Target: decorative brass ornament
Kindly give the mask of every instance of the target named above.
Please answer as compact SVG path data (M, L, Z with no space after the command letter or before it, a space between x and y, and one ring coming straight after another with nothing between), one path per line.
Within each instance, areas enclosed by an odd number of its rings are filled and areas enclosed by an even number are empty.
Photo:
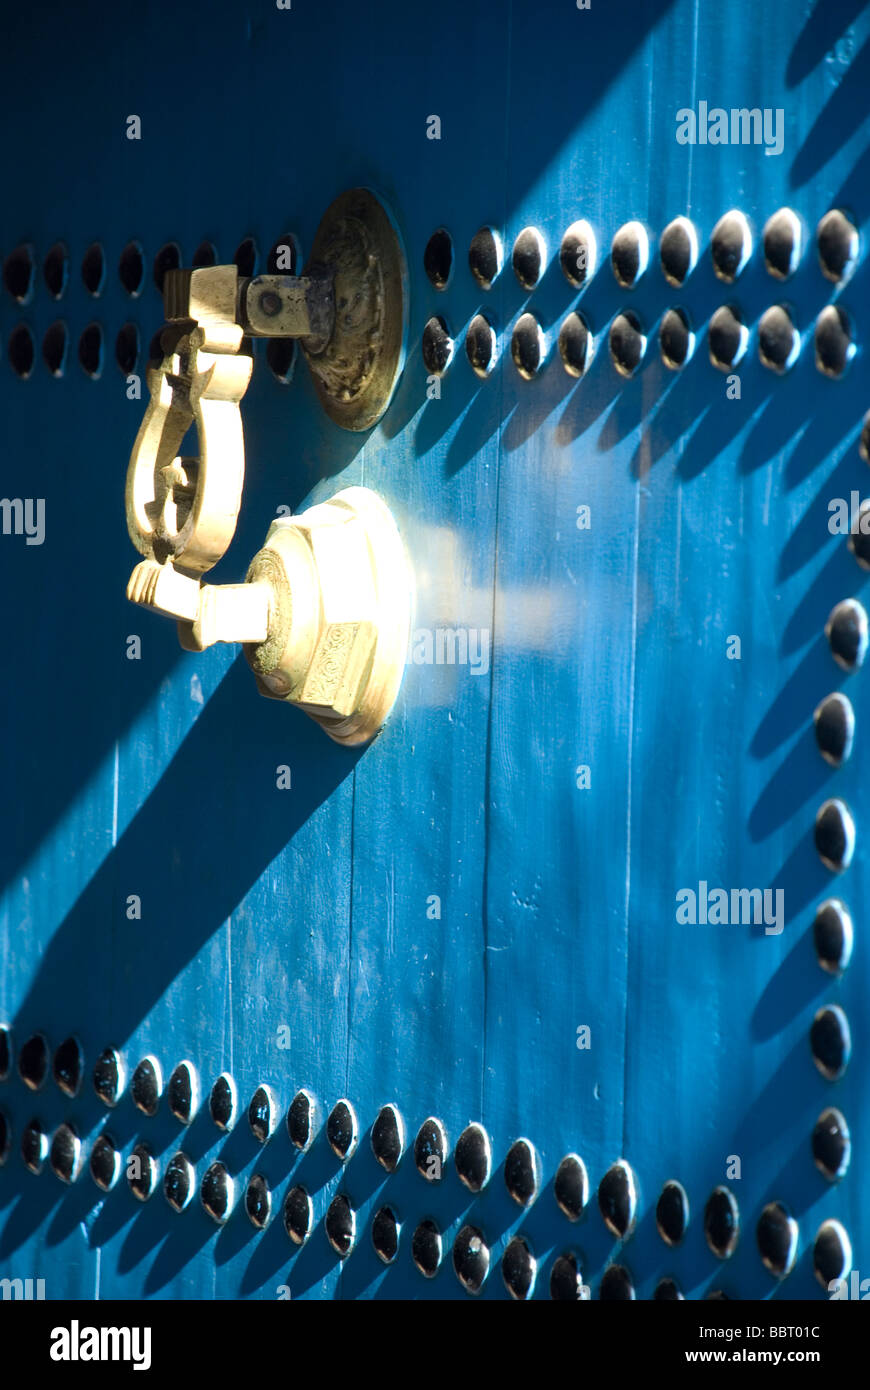
M144 559L132 570L126 593L133 602L177 619L182 647L199 651L217 641L242 643L262 694L299 706L340 743L360 745L376 735L395 701L403 673L411 620L413 580L397 528L387 506L369 489L352 487L296 516L275 520L242 585L208 585L201 578L224 554L236 529L244 478L244 443L240 404L251 377L253 358L239 350L246 334L298 337L311 362L319 397L332 417L349 429L366 429L383 413L401 369L404 340L404 260L387 214L365 189L338 198L325 217L315 240L315 257L303 277L267 276L242 281L234 265L168 273L165 290L166 327L161 340L163 360L147 372L150 399L131 456L125 489L129 536ZM196 458L176 454L190 425L196 425L200 452Z
M370 428L385 410L403 366L406 325L405 261L398 235L386 210L368 189L354 189L338 197L324 215L314 239L309 267L329 266L334 272L335 317L333 331L325 345L316 352L303 341L303 348L322 405L329 416L348 430L361 431Z

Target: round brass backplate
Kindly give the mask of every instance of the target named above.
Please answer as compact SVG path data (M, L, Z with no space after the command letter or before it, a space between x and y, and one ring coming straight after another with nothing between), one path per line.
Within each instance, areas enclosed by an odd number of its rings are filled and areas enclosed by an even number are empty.
M371 428L386 410L404 363L407 320L406 267L401 241L389 213L370 190L358 187L339 196L327 209L316 232L305 274L319 266L332 267L335 277L335 324L330 340L320 352L314 352L302 345L320 400L329 417L347 430L362 431Z

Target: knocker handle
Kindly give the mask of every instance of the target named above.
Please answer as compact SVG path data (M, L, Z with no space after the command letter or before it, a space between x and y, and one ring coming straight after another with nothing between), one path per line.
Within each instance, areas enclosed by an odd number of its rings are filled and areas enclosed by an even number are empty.
M355 190L336 201L318 230L311 262L302 276L271 275L242 279L235 265L168 272L164 289L167 326L161 338L162 360L147 370L150 399L131 454L126 485L127 529L142 558L130 576L126 595L137 604L176 619L183 648L200 651L216 642L241 642L262 694L298 705L341 743L364 743L380 729L395 699L404 668L411 616L412 577L395 522L382 500L364 488L351 488L297 516L274 521L242 584L210 585L202 578L223 556L236 530L246 467L240 403L251 379L253 360L242 348L248 336L297 337L313 371L319 397L335 420L349 428L368 428L384 410L398 376L404 351L404 263L398 238L386 212L367 190ZM195 457L179 453L191 424L196 426L199 451Z

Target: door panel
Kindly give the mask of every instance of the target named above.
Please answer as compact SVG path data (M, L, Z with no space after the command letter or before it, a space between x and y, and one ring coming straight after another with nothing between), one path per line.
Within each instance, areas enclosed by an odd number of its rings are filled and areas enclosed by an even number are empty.
M507 1298L500 1257L513 1234L524 1235L538 1262L534 1297L548 1297L555 1258L573 1250L595 1298L608 1263L625 1264L641 1299L671 1274L687 1296L821 1298L812 1245L822 1219L842 1221L858 1259L869 1212L857 1170L829 1185L813 1163L810 1134L825 1105L844 1112L859 1156L868 1119L859 1107L868 962L861 921L866 784L859 673L848 677L833 663L822 629L835 602L862 593L865 573L829 525L829 501L863 489L865 255L843 286L820 274L814 229L830 207L866 220L868 19L863 6L728 5L715 11L674 3L442 5L417 15L397 4L241 8L219 1L193 15L150 3L108 20L98 5L10 19L11 64L2 91L9 140L0 239L10 281L32 247L33 291L20 303L2 291L4 495L45 500L45 543L0 536L6 654L0 1004L18 1058L30 1035L80 1040L84 1079L71 1099L50 1078L32 1095L13 1068L0 1093L13 1139L0 1179L0 1274L45 1279L47 1297L270 1298L465 1298L451 1255L462 1225L478 1228L492 1255L482 1298ZM134 561L121 506L126 464L144 407L115 361L118 330L136 325L140 382L162 311L152 272L160 248L177 242L183 266L206 239L225 263L252 237L261 266L279 238L297 237L303 264L324 209L341 190L372 186L395 217L407 258L409 320L406 365L387 414L371 433L349 434L325 417L299 352L288 384L275 379L261 341L243 407L248 472L237 532L214 578L239 583L274 516L364 484L390 505L413 563L417 599L403 689L383 732L366 750L338 748L298 712L260 698L238 647L181 652L174 627L127 603L123 590ZM111 1111L94 1094L90 1073L104 1048L118 1049L128 1075L149 1054L167 1077L186 1058L199 1078L199 1111L184 1129L162 1101L149 1119L124 1095ZM783 153L755 145L678 144L675 114L698 104L783 110ZM783 890L784 930L677 922L677 893L699 886ZM160 1191L167 1161L181 1148L201 1178L218 1158L235 1179L236 1208L219 1230L197 1200L176 1214ZM156 1156L158 1189L140 1206L124 1179L102 1194L87 1171L95 1139L106 1131L126 1161L139 1140ZM32 1118L50 1139L64 1121L81 1136L84 1168L72 1186L27 1171L18 1148ZM818 969L811 930L818 902L835 893L852 907L856 949L842 980ZM843 688L858 711L854 754L836 771L819 758L811 725L816 704ZM783 1201L801 1228L795 1270L778 1285L762 1267L754 1232L763 1206ZM827 797L843 797L855 818L858 851L841 879L822 866L812 838L815 813ZM735 400L708 358L708 320L721 304L737 304L751 333ZM860 354L840 381L814 365L814 319L832 301L851 314ZM617 1159L631 1164L638 1185L637 1226L623 1247L601 1221L595 1190ZM845 1010L855 1056L832 1084L813 1065L808 1029L824 1004ZM709 255L712 227L732 207L749 218L754 250L735 285L717 281ZM761 229L785 205L802 219L806 243L795 275L783 285L765 270ZM758 361L759 316L785 301L802 336L796 364L780 378ZM677 215L697 225L699 264L681 289L667 285L658 262L661 231ZM634 290L620 289L607 262L614 232L634 218L650 231L650 264ZM704 1241L703 1204L721 1183L738 1201L742 1238L724 1265ZM600 267L581 291L559 269L561 235L581 216L596 230ZM458 1181L452 1147L472 1121L490 1136L493 1175L478 1195ZM570 1224L553 1195L557 1165L571 1151L583 1157L592 1191L582 1223ZM645 360L629 381L612 368L607 333L627 307L647 332ZM657 1235L654 1208L664 1181L677 1178L687 1190L692 1220L677 1251ZM581 381L564 372L555 339L573 309L586 315L597 351ZM451 1147L442 1182L427 1183L414 1166L413 1139L427 1115L443 1121ZM677 305L689 315L697 346L682 372L665 367L657 343L662 314ZM527 382L511 361L511 330L528 309L547 337L547 363ZM540 1191L526 1211L507 1192L505 1158L519 1137L535 1146ZM404 1119L406 1154L389 1175L371 1153L370 1128L388 1101ZM468 245L485 224L501 233L507 263L488 292L468 272ZM549 262L538 286L523 290L510 268L511 246L527 225L543 234ZM420 350L424 326L442 314L457 347L436 396ZM300 1087L318 1098L320 1132L307 1154L292 1148L283 1119ZM499 360L485 381L468 366L464 331L479 311L494 324ZM343 1165L328 1147L324 1118L343 1096L358 1115L359 1148ZM340 1192L356 1212L356 1249L342 1262L324 1237L326 1209ZM312 1193L313 1231L300 1251L286 1238L281 1203L298 1183ZM425 1218L442 1231L444 1264L430 1281L414 1267L411 1236ZM422 253L437 227L451 234L455 267L444 292L428 282ZM371 1247L372 1217L387 1203L402 1221L398 1258L386 1267ZM238 1122L223 1135L209 1118L208 1092L224 1071L238 1088ZM261 1083L274 1091L276 1131L264 1146L250 1132L246 1108ZM245 1183L257 1172L272 1188L273 1219L261 1233L244 1214ZM67 246L69 282L55 303L42 276L50 246ZM144 248L142 294L129 295L117 275L124 246ZM58 320L70 337L62 375L46 369L42 342ZM105 253L104 283L94 297L81 281L82 256L97 241ZM88 324L102 331L100 371L90 378L78 358ZM126 139L128 115L141 117L142 139Z

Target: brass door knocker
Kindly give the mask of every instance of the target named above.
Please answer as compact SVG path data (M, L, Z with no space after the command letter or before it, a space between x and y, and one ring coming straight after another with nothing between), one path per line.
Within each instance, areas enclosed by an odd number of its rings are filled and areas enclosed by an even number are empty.
M351 487L300 514L274 521L242 584L209 585L202 578L224 554L234 534L241 503L245 463L241 402L251 378L253 358L241 350L246 336L298 337L325 408L337 422L351 429L368 429L385 410L402 367L405 332L404 262L399 239L384 209L368 190L354 190L335 201L320 225L308 267L302 276L272 275L243 280L235 265L168 272L164 291L167 326L161 337L162 360L148 369L149 402L130 457L126 488L127 529L143 558L130 575L126 593L133 602L177 619L181 646L197 651L217 642L241 642L262 694L298 705L342 744L364 743L377 734L396 698L403 673L411 618L413 579L395 522L384 502L367 488ZM199 452L194 458L177 454L191 425L197 429Z

